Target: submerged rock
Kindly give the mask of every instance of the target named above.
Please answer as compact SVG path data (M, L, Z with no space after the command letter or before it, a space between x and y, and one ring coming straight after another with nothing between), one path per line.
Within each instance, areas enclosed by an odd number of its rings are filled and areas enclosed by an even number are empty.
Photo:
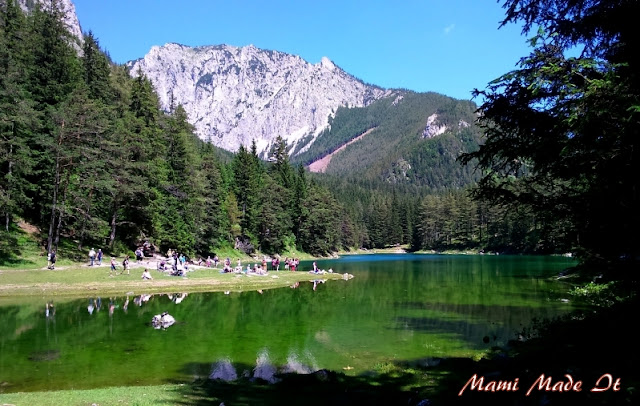
M39 362L57 360L60 356L60 350L46 350L44 351L37 351L30 354L28 358L30 361Z
M314 368L301 362L299 356L294 353L290 353L287 359L287 363L282 367L282 373L287 373L304 374L304 375L312 373L318 369Z
M223 359L213 364L212 371L210 375L209 374L209 379L216 380L221 380L227 382L234 381L238 379L237 373L230 360L228 359Z
M270 383L275 383L279 381L275 376L277 372L277 368L270 362L269 356L267 352L261 352L256 361L256 367L254 370L253 377L256 378L261 379Z

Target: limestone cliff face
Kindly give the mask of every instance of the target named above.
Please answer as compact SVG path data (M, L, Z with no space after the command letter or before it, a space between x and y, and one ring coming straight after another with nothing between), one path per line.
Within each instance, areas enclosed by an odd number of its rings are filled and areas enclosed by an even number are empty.
M153 47L145 57L128 63L132 75L136 76L141 70L152 82L159 95L163 110L168 110L173 96L174 103L183 105L199 137L227 150L236 151L241 144L249 147L254 139L258 150L265 158L277 135L283 137L288 145L298 152L309 147L319 133L329 125L329 117L333 115L339 106L362 107L392 92L363 83L336 66L326 57L316 64L309 63L297 56L275 51L262 50L253 46L237 47L222 45L216 46L190 47L171 43L163 46Z

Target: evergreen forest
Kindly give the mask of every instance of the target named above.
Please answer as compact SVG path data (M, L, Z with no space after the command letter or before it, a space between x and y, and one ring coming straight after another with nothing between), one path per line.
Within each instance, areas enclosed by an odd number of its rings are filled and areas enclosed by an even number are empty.
M411 250L462 250L543 253L571 251L576 241L567 220L539 214L524 206L514 209L505 204L473 199L470 194L480 176L474 171L476 160L463 165L457 156L476 151L481 140L480 130L473 124L476 105L435 94L403 91L400 104L386 98L365 108L340 108L332 120L332 125L309 150L291 161L288 147L279 136L267 162L259 158L254 145L243 146L233 155L197 138L182 105L175 104L163 112L152 84L140 71L132 76L125 66L113 63L90 31L80 46L63 26L61 11L54 6L50 12L37 8L26 16L14 0L3 1L0 12L0 211L3 235L0 253L4 258L16 248L10 242L20 220L39 227L44 251L56 250L62 239L73 241L79 250L98 245L113 253L126 252L147 241L163 251L172 248L191 256L210 256L218 250L231 248L275 254L297 249L316 256L357 248L372 249L406 244ZM310 174L304 165L332 151L345 142L374 127L370 137L345 149L326 174ZM426 139L421 134L426 118L435 112L448 124L460 129Z

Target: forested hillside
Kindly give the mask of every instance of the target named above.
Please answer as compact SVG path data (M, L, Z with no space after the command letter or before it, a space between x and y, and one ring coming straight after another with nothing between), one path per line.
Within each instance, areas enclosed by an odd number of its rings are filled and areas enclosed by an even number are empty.
M310 175L301 164L317 158L310 152L300 155L299 165L291 164L285 142L278 137L268 163L259 160L254 142L232 156L197 138L182 105L171 105L168 112L162 111L152 84L141 72L133 79L125 66L114 65L91 33L86 33L81 57L71 45L70 35L63 26L60 10L35 10L26 16L12 0L0 3L0 63L0 210L4 236L13 233L20 218L40 228L43 251L55 249L65 237L81 250L91 244L121 253L146 240L163 250L173 248L192 256L210 254L222 248L236 247L271 254L295 248L316 255L354 248L409 244L416 249L486 249L541 252L568 247L550 247L549 225L525 213L508 213L470 201L466 190L475 178L471 166L465 167L456 162L457 154L476 148L480 135L473 125L475 105L438 95L399 92L364 109L340 109L332 122L331 130L318 140L313 150L317 155L328 152L367 129L377 129L336 156L326 176ZM11 248L3 242L0 251Z
M408 91L399 91L393 96L377 101L366 107L358 108L340 108L330 122L330 128L324 131L306 151L294 156L294 161L307 165L332 152L342 145L366 132L367 134L334 156L327 168L326 173L397 184L423 186L434 190L451 187L461 187L473 183L477 179L472 165L464 166L455 160L462 153L477 150L481 135L479 129L474 125L477 108L473 102L457 100L435 93L416 93Z

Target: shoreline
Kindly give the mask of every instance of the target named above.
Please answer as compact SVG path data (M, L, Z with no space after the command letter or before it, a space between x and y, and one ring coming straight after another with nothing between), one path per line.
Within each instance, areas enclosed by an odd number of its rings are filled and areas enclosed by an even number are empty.
M172 276L156 269L156 261L152 259L139 262L131 261L129 274L125 274L120 264L114 277L110 277L110 264L104 261L101 265L90 266L84 263L65 264L50 271L45 267L34 269L5 269L0 272L0 303L4 304L11 299L40 298L77 298L89 295L137 295L142 294L216 292L237 292L287 287L297 283L316 280L343 280L352 278L352 275L337 272L311 273L307 270L303 270L292 272L288 270L268 271L266 275L227 273L220 273L221 269L192 265L186 276ZM153 279L149 280L141 280L142 269L149 269Z

